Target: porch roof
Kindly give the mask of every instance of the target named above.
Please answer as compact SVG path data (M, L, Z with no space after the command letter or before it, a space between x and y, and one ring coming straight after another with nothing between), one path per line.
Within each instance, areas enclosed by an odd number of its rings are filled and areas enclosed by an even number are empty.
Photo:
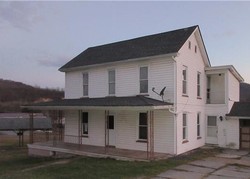
M250 102L234 102L234 103L229 114L228 114L225 116L232 117L246 117L250 118Z
M145 96L137 95L138 96L117 97L113 97L93 98L89 98L69 99L65 99L46 102L40 103L36 103L29 105L22 106L23 108L34 109L46 110L55 109L61 110L74 109L107 109L105 110L112 109L131 109L129 110L136 109L134 110L141 109L166 109L170 108L174 104L166 102L150 98Z

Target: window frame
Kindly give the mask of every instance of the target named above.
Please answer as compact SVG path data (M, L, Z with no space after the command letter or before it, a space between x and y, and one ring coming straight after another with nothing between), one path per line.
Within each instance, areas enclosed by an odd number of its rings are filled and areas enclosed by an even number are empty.
M88 97L89 95L89 73L87 72L83 72L82 75L82 80L83 84L82 82L83 90L83 97ZM85 74L87 76L87 80L85 80L84 79ZM85 89L87 89L86 95L85 93ZM84 82L86 81L86 83Z
M197 72L197 98L201 98L201 72Z
M149 87L149 67L147 66L140 66L139 69L139 93L142 94L148 94L149 90L148 91ZM142 78L141 75L141 69L143 68L147 68L147 78ZM146 91L142 91L141 84L142 82L146 82L147 86L147 87Z
M82 112L81 115L81 129L82 127L81 132L82 136L88 136L89 134L89 113L87 112ZM85 118L83 117L85 116L85 117L87 116L87 118ZM86 116L84 115L84 114L86 114ZM84 121L85 120L87 121Z
M197 127L197 139L201 138L201 114L199 111L197 114L197 123L196 121Z
M115 96L116 92L116 73L115 69L112 69L108 70L108 95L111 96ZM113 72L114 72L114 81L111 81L110 77L110 73ZM111 89L111 84L114 88L114 93L110 93Z
M183 66L182 71L182 94L183 96L187 96L188 94L188 67L187 66ZM185 74L184 76L184 72L185 70Z
M188 142L188 124L187 113L183 113L182 116L182 139L184 143L187 142ZM184 121L185 119L185 123Z
M148 116L147 112L141 112L139 113L138 124L138 141L141 141L146 142L148 139ZM144 131L146 127L146 138L141 138L141 133L140 135L141 129L142 128L144 128ZM144 119L147 121L143 121L147 123L145 124L140 124L141 118L142 116L140 115L145 115L146 118Z

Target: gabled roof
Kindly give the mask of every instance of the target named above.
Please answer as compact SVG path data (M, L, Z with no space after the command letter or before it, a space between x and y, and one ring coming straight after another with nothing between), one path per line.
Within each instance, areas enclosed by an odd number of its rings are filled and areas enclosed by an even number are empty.
M173 103L169 103L150 98L144 96L136 95L138 96L120 97L112 97L94 98L90 98L70 99L65 99L47 102L39 103L37 103L30 105L23 106L23 108L36 109L55 109L53 108L60 109L82 109L100 107L98 108L104 109L108 107L138 107L148 107L165 106L169 106Z
M227 116L236 117L249 117L250 119L250 102L234 102L234 103L229 114L227 114Z
M70 69L80 67L107 63L127 60L140 58L147 57L177 53L186 41L198 26L194 26L162 33L137 38L104 45L93 47L87 49L67 63L58 70L62 71L66 71Z

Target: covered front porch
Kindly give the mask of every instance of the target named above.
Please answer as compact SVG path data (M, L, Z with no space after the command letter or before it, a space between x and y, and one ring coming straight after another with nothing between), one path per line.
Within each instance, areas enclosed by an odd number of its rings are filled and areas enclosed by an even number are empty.
M34 109L42 109L49 115L52 120L53 134L53 141L45 143L39 143L28 145L30 154L43 154L49 156L59 153L66 153L89 156L96 157L107 157L126 160L155 160L169 157L167 148L173 148L172 138L173 134L173 120L168 110L172 104L141 96L133 97L110 97L104 98L70 99L37 104L27 107ZM64 125L62 121L65 121L65 131L63 132L60 127ZM168 144L168 139L170 143Z
M50 142L36 143L32 144L28 144L29 154L29 155L33 155L54 156L59 155L63 153L77 155L92 157L101 158L111 158L119 160L138 161L142 161L157 160L166 159L173 156L169 154L159 153L154 152L154 154L153 158L149 158L149 153L145 151L132 150L124 149L120 149L112 147L105 147L80 144L82 145L70 143L60 142L59 141L55 143L52 141L48 141Z

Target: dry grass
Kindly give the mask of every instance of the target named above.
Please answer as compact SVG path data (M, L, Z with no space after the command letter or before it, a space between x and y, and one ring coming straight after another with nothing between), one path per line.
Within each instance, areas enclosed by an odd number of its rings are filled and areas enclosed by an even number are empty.
M119 161L111 159L100 159L77 156L66 160L64 159L42 158L32 158L27 155L27 147L18 147L17 138L0 136L1 145L0 146L0 178L4 178L19 179L23 178L28 179L41 179L45 178L49 179L64 178L100 178L150 178L166 170L171 169L177 166L188 162L206 157L213 156L219 152L219 149L202 149L195 150L187 154L160 161L148 162L137 162Z

